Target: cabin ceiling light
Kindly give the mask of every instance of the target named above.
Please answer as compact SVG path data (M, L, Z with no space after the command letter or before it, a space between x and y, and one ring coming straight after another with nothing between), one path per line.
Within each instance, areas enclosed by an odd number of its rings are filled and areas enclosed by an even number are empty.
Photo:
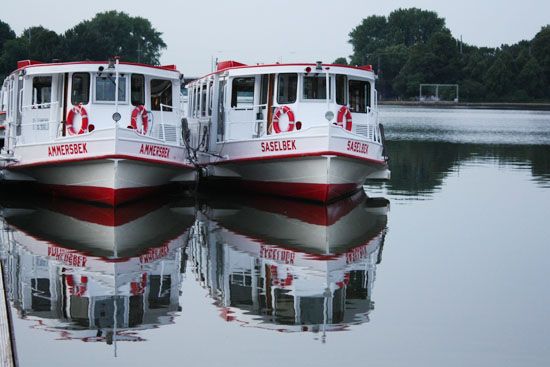
M334 113L331 111L327 111L325 114L325 118L330 122L334 117Z

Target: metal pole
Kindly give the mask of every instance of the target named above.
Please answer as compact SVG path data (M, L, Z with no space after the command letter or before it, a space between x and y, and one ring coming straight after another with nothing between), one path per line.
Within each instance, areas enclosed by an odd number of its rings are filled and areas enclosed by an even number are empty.
M116 58L115 63L115 112L119 113L118 112L118 108L119 90L119 74L118 70L119 60L120 59Z
M328 66L325 70L326 78L326 94L327 110L331 109L330 108L330 98L329 94L330 90L330 84L329 86L330 80L328 72Z

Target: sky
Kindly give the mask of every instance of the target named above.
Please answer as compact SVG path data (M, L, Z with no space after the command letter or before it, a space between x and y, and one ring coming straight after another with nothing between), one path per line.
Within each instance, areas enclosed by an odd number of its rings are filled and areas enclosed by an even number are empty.
M114 9L150 19L154 28L162 33L167 46L161 57L161 64L175 64L187 77L203 75L211 71L213 59L234 60L250 63L334 61L337 57L348 56L354 51L348 41L348 33L365 18L371 15L387 15L395 9L414 7L435 11L446 20L446 24L456 38L462 36L464 42L475 45L496 47L502 44L512 44L524 39L530 39L545 25L550 23L550 0L505 1L501 0L469 0L455 1L431 0L388 0L375 2L367 0L341 0L333 2L308 0L248 0L216 1L212 0L161 2L139 0L127 1L96 0L84 3L71 0L27 0L23 9L20 2L4 0L1 9L0 20L7 22L18 35L27 27L41 25L61 34L83 20L90 19L98 12Z

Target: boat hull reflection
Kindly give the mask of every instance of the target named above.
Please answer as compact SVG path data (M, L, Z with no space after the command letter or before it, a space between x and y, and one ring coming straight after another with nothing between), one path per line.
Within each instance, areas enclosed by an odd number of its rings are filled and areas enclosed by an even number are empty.
M6 270L9 296L20 317L33 321L33 328L59 333L60 339L76 339L111 343L123 340L142 341L136 331L173 322L174 313L181 309L179 304L180 288L186 262L185 247L188 241L189 228L193 225L195 216L193 202L187 202L169 205L156 202L145 202L120 209L102 208L66 201L56 201L34 208L26 206L4 209L2 237L4 265Z
M233 200L209 200L198 215L189 249L197 279L210 291L222 318L246 326L287 332L302 331L322 332L346 329L349 325L367 322L374 303L371 297L377 264L380 260L386 231L388 204L386 200L370 200L361 192L348 199L326 206L262 197L237 198Z

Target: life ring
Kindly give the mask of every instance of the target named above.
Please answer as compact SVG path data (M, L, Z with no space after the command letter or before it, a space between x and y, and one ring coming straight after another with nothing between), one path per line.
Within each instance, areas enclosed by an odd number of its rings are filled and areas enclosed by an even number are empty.
M132 112L131 117L131 127L135 130L144 135L147 133L148 129L148 113L144 105L137 105ZM141 129L138 129L137 121L138 117L139 115L141 118Z
M295 117L293 112L291 108L285 105L286 106L278 107L275 111L272 120L273 130L274 128L275 133L288 132L290 132L294 130L295 124ZM283 131L280 128L279 123L281 116L286 114L288 117L289 122L287 130Z
M337 116L337 125L341 127L343 127L344 121L345 118L345 129L349 131L353 130L352 129L352 116L350 111L347 106L342 106L339 110Z
M66 126L68 132L72 135L82 134L88 130L88 116L86 110L81 103L72 108L69 112L67 117ZM81 116L81 124L80 128L78 132L75 131L74 126L74 119L77 114Z

